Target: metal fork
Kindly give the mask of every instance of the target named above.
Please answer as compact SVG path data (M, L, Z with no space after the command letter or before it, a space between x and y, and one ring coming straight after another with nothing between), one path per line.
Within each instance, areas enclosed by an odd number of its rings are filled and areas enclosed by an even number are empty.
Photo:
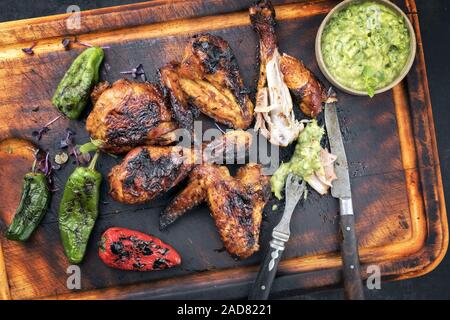
M290 234L290 221L295 208L300 199L304 193L305 187L305 182L303 182L295 175L291 173L287 177L285 190L286 198L285 210L281 219L277 226L273 230L269 249L260 268L258 275L252 288L249 296L249 300L264 300L268 298L272 284L276 274L278 265L285 247L285 243L289 240Z

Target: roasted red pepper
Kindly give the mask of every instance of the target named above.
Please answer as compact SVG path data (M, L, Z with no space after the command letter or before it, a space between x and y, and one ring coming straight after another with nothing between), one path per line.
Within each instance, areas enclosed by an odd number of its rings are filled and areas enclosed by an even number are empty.
M157 238L140 232L122 228L113 227L108 229L103 233L99 247L99 256L104 263L109 266L117 269L138 271L159 270L170 268L180 264L181 258L174 248L166 244Z

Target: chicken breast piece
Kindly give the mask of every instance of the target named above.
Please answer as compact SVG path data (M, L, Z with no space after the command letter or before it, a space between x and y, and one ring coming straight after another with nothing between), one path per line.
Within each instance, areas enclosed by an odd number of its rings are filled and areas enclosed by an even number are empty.
M95 106L87 119L86 126L87 130L93 139L102 141L101 149L107 152L117 154L128 151L139 145L163 145L172 143L176 138L174 131L179 127L172 119L172 113L159 86L147 83L141 83L121 79L110 85L106 83L101 83L93 90L92 97Z

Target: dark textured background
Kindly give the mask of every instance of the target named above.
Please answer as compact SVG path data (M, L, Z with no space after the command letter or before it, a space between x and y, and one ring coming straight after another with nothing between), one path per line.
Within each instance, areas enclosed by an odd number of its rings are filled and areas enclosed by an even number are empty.
M421 29L424 46L433 107L433 111L437 134L443 178L447 204L449 203L450 185L450 119L448 110L450 99L450 64L448 60L450 47L448 39L450 32L450 20L448 14L450 4L449 0L416 0L421 24ZM448 254L438 268L431 273L420 278L392 283L383 283L381 290L367 292L367 298L372 299L450 299L450 258ZM64 13L69 5L78 4L82 10L138 2L131 0L99 0L93 1L71 0L48 0L44 1L22 0L0 0L0 22ZM342 290L329 290L306 295L285 298L304 299L342 299Z

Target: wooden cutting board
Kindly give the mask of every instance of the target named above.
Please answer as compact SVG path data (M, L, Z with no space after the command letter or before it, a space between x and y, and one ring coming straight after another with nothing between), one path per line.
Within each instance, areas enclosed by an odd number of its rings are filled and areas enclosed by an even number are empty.
M70 163L56 173L56 188L50 210L30 242L23 244L6 240L3 235L4 228L11 220L19 199L22 175L30 169L29 150L17 143L0 150L0 227L2 232L0 251L0 297L5 299L54 298L244 298L262 257L261 252L244 261L236 261L224 252L216 229L206 207L199 207L163 233L158 230L158 214L180 187L145 205L132 206L115 203L107 193L107 182L103 183L99 218L92 235L85 259L81 266L81 290L71 291L66 286L68 263L63 254L56 220L58 207L65 181L76 165ZM76 35L80 41L109 46L101 75L103 80L114 81L122 77L121 72L142 63L149 79L157 80L156 69L173 59L179 59L188 38L196 33L209 32L226 38L235 52L246 84L254 91L257 74L257 38L250 25L247 9L251 2L242 0L178 1L161 0L90 11L82 13L81 29L75 33L67 30L65 15L10 22L0 24L0 141L11 137L31 140L52 155L59 151L59 143L68 127L76 131L75 141L80 144L89 141L83 121L58 120L39 142L31 134L59 114L49 102L57 84L74 58L84 48L77 46L66 52L60 42L64 37ZM414 25L418 40L418 52L414 66L407 79L393 90L372 99L339 93L339 111L349 163L361 258L364 270L372 263L380 266L384 280L394 280L415 277L429 272L439 264L447 249L448 229L427 79L417 13L414 0L397 0L397 4L405 10ZM339 285L341 281L337 216L337 200L311 193L307 201L298 207L292 222L292 234L273 289L274 296L302 290ZM104 266L97 256L96 244L102 232L112 226L127 227L156 235L177 248L184 260L179 268L155 272L139 273L114 270ZM308 1L274 1L279 22L277 29L281 51L300 58L326 83L318 70L314 54L315 34L325 14L339 2L334 0ZM266 208L262 229L261 248L267 247L271 230L281 216L283 204L278 203L279 210L272 211L272 199ZM104 155L98 167L105 178L111 167L121 160ZM34 43L34 53L31 57L20 50ZM282 153L286 159L291 149Z

